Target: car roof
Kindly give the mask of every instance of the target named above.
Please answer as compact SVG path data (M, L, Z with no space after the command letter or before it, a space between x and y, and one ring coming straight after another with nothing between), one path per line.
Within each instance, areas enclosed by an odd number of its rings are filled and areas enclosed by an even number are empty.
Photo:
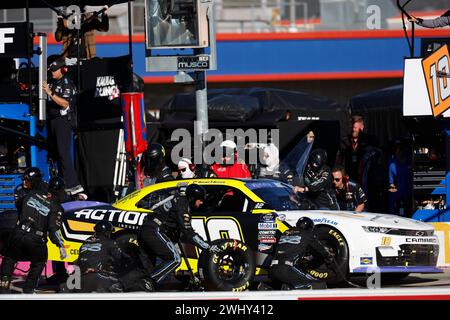
M113 203L114 207L124 210L135 210L134 205L141 199L150 193L160 190L170 188L176 188L193 183L197 183L201 185L225 185L239 189L256 201L261 202L260 198L249 189L246 185L246 183L260 183L266 181L274 181L267 179L246 179L224 178L195 178L191 179L170 180L145 187L139 190L137 190Z

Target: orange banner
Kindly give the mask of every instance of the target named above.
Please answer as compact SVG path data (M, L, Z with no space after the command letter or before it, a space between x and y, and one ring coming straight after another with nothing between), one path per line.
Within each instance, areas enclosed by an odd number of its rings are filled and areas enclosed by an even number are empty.
M447 44L445 45L423 60L422 63L424 73L429 97L433 115L437 117L450 108L450 88L449 84L450 78L446 78L450 76L450 65L449 67L450 56Z

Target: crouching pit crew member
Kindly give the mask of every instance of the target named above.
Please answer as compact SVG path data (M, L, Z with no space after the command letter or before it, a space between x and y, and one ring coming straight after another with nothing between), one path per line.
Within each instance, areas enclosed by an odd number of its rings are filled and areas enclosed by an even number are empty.
M131 277L126 276L120 279L123 286L124 291L136 290L135 288L142 288L140 290L151 291L181 264L181 256L175 244L179 242L181 234L190 242L203 250L208 250L215 253L220 251L216 245L212 246L193 230L191 223L191 216L190 211L199 208L205 200L206 196L206 191L202 186L195 184L191 184L186 187L185 192L177 191L174 195L170 196L154 206L154 215L148 215L138 233L139 255L142 266L141 275L136 273ZM152 269L150 259L153 256L160 258L161 262ZM136 281L142 285L137 285Z
M281 282L281 289L326 289L326 284L309 275L305 270L301 270L297 262L301 261L308 253L315 253L321 256L327 264L331 265L334 261L332 256L328 252L319 242L314 233L314 223L310 218L302 217L297 222L295 227L283 233L280 238L275 249L275 254L270 267L269 274L270 278L275 282Z
M74 291L83 293L94 292L110 292L109 288L119 282L117 281L119 267L129 262L131 258L122 251L114 240L111 239L111 234L114 229L112 224L108 221L99 221L94 228L95 234L87 239L80 248L80 253L77 261L81 274L81 289ZM67 291L65 287L63 291Z
M60 249L61 261L68 257L64 248L60 230L62 223L62 209L58 202L50 201L47 191L42 191L42 181L39 179L31 180L30 190L23 199L22 205L17 224L10 236L5 252L1 268L1 277L0 288L4 291L8 292L14 267L17 261L30 261L31 263L27 278L23 290L24 293L33 293L37 287L40 276L43 270L48 257L47 246L47 236Z

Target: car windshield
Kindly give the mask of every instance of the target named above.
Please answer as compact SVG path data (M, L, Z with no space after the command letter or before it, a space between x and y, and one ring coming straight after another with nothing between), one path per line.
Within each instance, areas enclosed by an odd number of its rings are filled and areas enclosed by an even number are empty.
M263 200L267 203L270 208L279 211L300 210L300 202L298 196L293 192L293 188L289 185L281 182L273 181L269 181L267 182L252 182L246 183L247 187L250 189Z

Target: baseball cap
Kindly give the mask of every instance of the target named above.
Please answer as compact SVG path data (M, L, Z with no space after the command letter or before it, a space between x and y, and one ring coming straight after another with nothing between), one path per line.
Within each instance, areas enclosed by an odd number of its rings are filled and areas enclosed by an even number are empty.
M64 66L65 66L65 59L58 59L54 61L49 65L49 70L51 71L55 71L59 69Z

